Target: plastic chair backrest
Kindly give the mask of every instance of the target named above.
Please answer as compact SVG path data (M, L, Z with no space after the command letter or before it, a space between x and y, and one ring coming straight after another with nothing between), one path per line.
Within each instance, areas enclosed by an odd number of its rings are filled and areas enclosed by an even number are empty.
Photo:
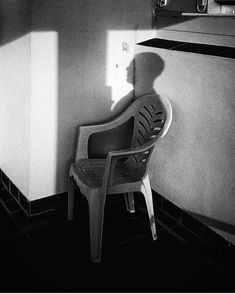
M127 109L127 111L129 118L134 118L134 124L132 138L131 149L140 151L127 156L125 162L125 167L129 172L133 171L135 174L135 178L140 180L147 172L148 167L150 158L155 145L157 141L164 137L168 130L170 126L172 118L172 109L170 103L167 98L161 97L160 100L156 94L150 94L137 98L135 102ZM121 160L123 163L123 158Z

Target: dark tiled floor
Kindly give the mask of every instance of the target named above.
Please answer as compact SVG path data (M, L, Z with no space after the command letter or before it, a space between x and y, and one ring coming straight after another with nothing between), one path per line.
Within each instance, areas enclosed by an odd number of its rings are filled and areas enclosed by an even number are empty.
M111 196L107 199L103 237L102 263L94 264L90 262L89 257L88 209L85 199L78 194L76 201L76 215L74 221L66 222L66 209L63 209L38 216L27 218L10 197L4 189L0 187L0 292L231 292L235 292L234 273L234 248L221 241L219 237L218 242L213 240L213 247L202 238L202 234L197 234L189 229L191 223L195 227L194 221L188 216L182 216L181 211L171 205L162 204L162 198L155 195L154 199L158 226L158 241L152 242L144 201L141 195L136 195L136 214L128 214L126 210L123 196Z

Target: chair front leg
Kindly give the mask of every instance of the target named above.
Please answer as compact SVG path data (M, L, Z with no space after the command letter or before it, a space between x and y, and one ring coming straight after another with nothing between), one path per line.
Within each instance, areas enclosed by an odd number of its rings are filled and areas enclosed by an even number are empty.
M144 179L142 181L141 191L143 194L144 195L146 204L149 217L150 224L152 235L153 240L157 240L156 227L154 213L153 203L152 196L152 192L148 175L146 175Z
M68 181L68 221L73 220L74 214L74 202L75 186L75 182L73 178L74 177L69 176Z
M134 193L132 192L128 192L130 193L124 193L124 196L127 209L130 213L134 213L135 212L134 197Z
M102 235L103 229L103 222L104 214L105 200L106 196L103 190L91 190L88 196L89 211L90 231L90 244L91 260L96 263L100 262L101 260Z

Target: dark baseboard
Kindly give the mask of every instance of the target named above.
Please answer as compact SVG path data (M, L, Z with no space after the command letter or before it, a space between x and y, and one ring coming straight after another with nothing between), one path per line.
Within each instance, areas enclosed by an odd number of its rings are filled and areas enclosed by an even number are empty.
M30 201L27 198L17 187L4 172L0 169L0 180L3 186L12 197L13 197L20 207L28 217L54 210L66 205L67 201L67 192L49 196L41 199Z
M186 234L195 245L205 246L209 249L222 252L228 248L235 248L235 246L229 242L220 235L206 225L207 223L201 221L189 212L177 206L163 196L153 191L153 197L154 207L158 207L159 211L165 215L168 222L173 221L173 223L178 224L178 228L172 230L172 233L180 238L185 238ZM168 226L167 230L171 231L170 225Z

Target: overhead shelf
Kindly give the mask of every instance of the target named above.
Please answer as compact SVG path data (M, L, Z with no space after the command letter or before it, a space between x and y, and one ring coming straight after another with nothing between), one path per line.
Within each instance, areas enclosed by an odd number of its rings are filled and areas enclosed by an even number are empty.
M164 49L176 51L186 52L191 53L221 57L233 59L235 59L235 48L233 47L223 46L204 44L188 42L177 41L158 38L154 38L137 44L140 45L150 47L154 47Z
M193 17L235 17L235 13L234 12L224 13L201 13L191 12L187 12L172 10L162 9L164 10L158 9L156 9L155 12L157 16L176 16Z
M181 13L182 16L198 17L235 17L235 14L233 13Z
M235 0L214 0L214 2L224 5L235 5Z

